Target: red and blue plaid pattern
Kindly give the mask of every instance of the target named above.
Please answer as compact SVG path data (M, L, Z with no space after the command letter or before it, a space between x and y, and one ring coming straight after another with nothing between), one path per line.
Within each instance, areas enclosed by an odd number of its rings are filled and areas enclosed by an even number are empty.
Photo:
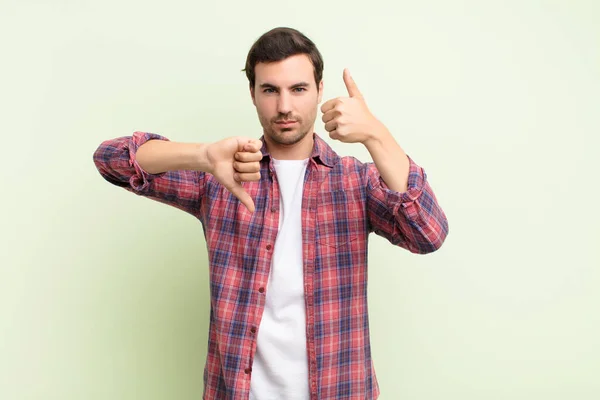
M447 219L427 181L425 172L411 158L407 193L398 193L388 189L373 163L363 163L352 157L340 157L315 133L315 145L305 174L302 207L302 222L307 345L311 399L377 399L379 390L371 358L367 306L367 254L368 234L373 232L414 253L429 253L441 247L448 232ZM244 183L244 187L254 200L257 211L251 213L210 174L196 171L177 171L153 175L146 172L136 163L135 155L139 146L151 139L169 140L157 134L136 132L131 136L104 141L94 154L94 162L105 180L130 191L184 210L200 220L204 230L209 256L211 306L208 351L204 375L204 400L248 399L253 356L256 349L256 337L264 307L269 270L278 228L280 194L273 164L264 144L260 181Z

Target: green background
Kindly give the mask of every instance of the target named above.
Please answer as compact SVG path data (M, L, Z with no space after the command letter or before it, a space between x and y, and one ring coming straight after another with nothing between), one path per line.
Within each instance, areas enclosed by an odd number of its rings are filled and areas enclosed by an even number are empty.
M177 141L207 142L233 135L260 136L261 131L242 70L248 49L259 35L276 26L293 26L316 41L325 59L325 100L346 94L341 71L348 66L374 114L388 126L404 149L424 167L450 223L450 234L442 250L427 256L415 256L372 235L370 245L369 295L373 354L383 400L496 399L590 400L600 398L600 279L598 190L600 114L600 4L596 1L283 1L231 2L179 1L0 1L0 77L2 208L0 267L0 400L201 399L209 306L205 242L199 222L181 211L137 196L104 182L93 166L92 154L101 141L138 130L159 133ZM325 137L340 154L370 159L362 145L344 145Z

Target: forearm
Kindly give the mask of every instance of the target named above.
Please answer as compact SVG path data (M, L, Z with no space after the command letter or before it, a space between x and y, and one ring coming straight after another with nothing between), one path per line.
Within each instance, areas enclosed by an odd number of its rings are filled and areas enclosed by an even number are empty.
M187 170L192 170L205 172L209 172L209 162L207 156L207 144L183 143L159 140L149 140L138 148L136 155L136 159L141 168L147 172L153 174L157 174L170 171Z
M408 185L408 179L410 164L409 160L406 154L388 130L382 126L380 132L374 132L364 143L371 156L376 167L387 186L392 190L401 193L407 191Z

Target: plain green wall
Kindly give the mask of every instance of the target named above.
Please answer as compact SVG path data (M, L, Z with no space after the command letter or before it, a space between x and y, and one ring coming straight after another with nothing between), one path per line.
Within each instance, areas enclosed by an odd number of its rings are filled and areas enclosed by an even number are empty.
M191 216L104 183L92 164L92 153L101 141L140 130L161 133L176 141L211 141L238 134L260 137L261 131L242 70L248 49L260 34L278 25L299 28L316 42L325 58L325 99L344 95L342 68L349 67L370 106L411 156L424 167L450 222L450 234L442 250L429 256L416 256L372 236L370 258L370 309L373 353L383 400L497 399L590 400L600 398L600 260L598 248L598 151L600 128L600 7L598 1L339 1L206 2L202 1L0 1L0 92L2 148L2 249L0 256L0 400L172 400L200 399L207 340L208 296L206 249L200 224ZM337 152L369 160L362 146L332 143Z

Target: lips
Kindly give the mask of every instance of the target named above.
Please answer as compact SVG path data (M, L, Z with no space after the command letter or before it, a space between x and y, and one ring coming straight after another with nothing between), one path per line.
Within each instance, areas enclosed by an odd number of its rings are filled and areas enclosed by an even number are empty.
M283 121L276 121L276 124L279 126L284 127L288 127L293 125L297 123L297 121L291 120L287 120Z

